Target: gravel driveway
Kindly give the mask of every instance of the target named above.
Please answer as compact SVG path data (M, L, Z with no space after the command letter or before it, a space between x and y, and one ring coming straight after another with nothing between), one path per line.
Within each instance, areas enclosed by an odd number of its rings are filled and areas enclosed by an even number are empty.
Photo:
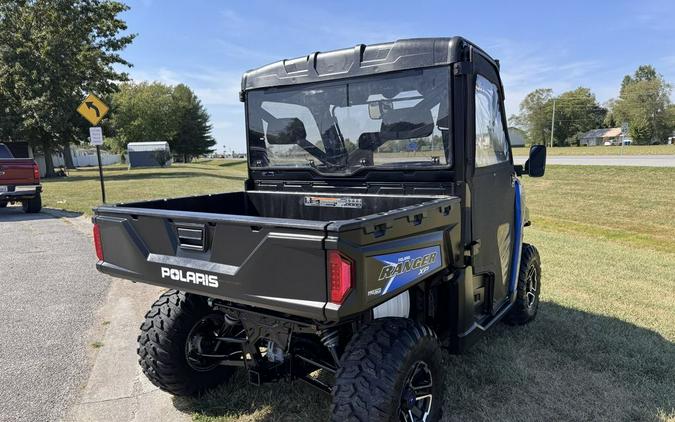
M95 270L95 255L90 236L66 218L55 218L45 213L30 215L24 214L19 207L0 208L0 309L0 421L50 421L60 419L77 398L87 380L93 350L87 333L91 329L96 311L103 302L110 280Z

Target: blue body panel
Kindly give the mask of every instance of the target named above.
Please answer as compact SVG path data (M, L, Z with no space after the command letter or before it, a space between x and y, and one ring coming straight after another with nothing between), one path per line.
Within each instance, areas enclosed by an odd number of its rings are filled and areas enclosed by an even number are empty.
M514 243L513 258L511 268L511 274L509 284L509 294L513 294L515 292L519 269L522 249L523 237L523 207L521 195L521 188L520 181L516 180L514 186L515 194L514 227Z

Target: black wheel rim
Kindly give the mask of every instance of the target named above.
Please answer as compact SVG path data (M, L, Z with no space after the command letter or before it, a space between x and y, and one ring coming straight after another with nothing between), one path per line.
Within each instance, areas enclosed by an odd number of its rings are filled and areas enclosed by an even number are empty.
M528 268L526 279L526 296L528 310L529 309L535 308L538 298L539 278L537 268L533 265Z
M403 422L426 421L431 411L433 396L433 377L430 369L426 362L421 361L417 361L412 366L406 378L402 391L399 410L399 420Z
M223 315L214 313L206 316L197 322L190 331L186 339L185 352L187 363L194 370L200 372L210 371L219 366L222 361L226 359L234 359L241 356L243 353L240 347L229 345L217 340L218 337L229 336L233 334L237 336L241 335L240 326L234 326L227 323Z

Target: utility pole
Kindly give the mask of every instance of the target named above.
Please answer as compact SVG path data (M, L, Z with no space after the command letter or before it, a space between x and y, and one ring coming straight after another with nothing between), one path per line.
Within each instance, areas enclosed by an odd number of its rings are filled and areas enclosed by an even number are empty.
M554 97L553 102L552 120L551 123L551 131L550 146L552 149L553 145L554 134L555 114L556 104L556 100Z

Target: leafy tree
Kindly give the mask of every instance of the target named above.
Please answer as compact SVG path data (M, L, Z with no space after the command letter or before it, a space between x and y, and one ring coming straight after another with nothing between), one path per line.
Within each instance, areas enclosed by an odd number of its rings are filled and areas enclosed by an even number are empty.
M602 127L607 110L599 105L593 93L587 88L580 87L574 90L565 92L556 98L556 111L554 133L554 143L557 145L568 145L578 143L581 134L590 130Z
M156 82L151 83L143 82L141 83L125 83L120 86L120 90L112 98L111 129L114 135L110 140L110 146L117 152L123 152L129 142L152 141L168 141L172 152L181 155L185 161L195 156L206 154L212 151L215 141L211 135L212 128L209 122L209 116L199 99L186 85L180 84L175 87Z
M551 136L551 126L553 114L553 104L555 100L555 117L553 139L554 145L561 146L577 143L581 133L602 126L607 110L600 106L592 92L587 88L580 87L574 90L565 92L557 97L553 97L552 90L548 89L538 89L528 94L520 104L520 114L513 119L518 126L526 129L528 144L549 144Z
M656 71L654 67L650 65L641 65L635 71L633 76L629 75L625 75L622 81L620 92L623 95L625 88L633 83L652 80L657 78L659 76Z
M177 118L178 126L176 134L173 140L173 147L174 152L183 156L183 161L187 162L193 157L210 153L216 142L211 135L212 126L209 123L209 115L196 95L185 84L179 84L173 90L173 97L175 112Z
M607 102L605 106L607 112L603 120L603 128L612 128L616 127L621 126L621 122L617 121L613 111L614 107L616 101L612 99Z
M637 144L646 144L656 141L663 141L670 135L675 127L675 120L670 110L670 95L672 87L656 71L652 66L640 66L632 76L628 75L623 80L619 98L615 102L612 111L617 122L626 122L629 126L629 135Z
M528 94L523 100L520 105L520 114L515 120L518 125L527 129L528 141L531 144L546 144L550 137L550 130L552 111L552 104L553 94L551 89L536 89Z
M157 82L153 83L141 82L143 83L125 83L120 85L119 91L112 96L110 123L114 136L110 141L112 148L118 152L124 151L128 142L159 141L171 141L175 138L178 131L178 123L174 104L173 91L171 87Z
M0 128L0 139L23 139L44 153L48 177L54 175L51 153L61 148L68 150L70 142L78 142L87 139L87 123L74 111L87 92L93 92L100 96L105 96L115 91L117 82L127 80L128 74L115 70L115 65L131 66L118 53L134 40L134 34L119 35L128 28L118 15L128 9L127 5L111 0L3 0L0 4L0 106L3 112Z

